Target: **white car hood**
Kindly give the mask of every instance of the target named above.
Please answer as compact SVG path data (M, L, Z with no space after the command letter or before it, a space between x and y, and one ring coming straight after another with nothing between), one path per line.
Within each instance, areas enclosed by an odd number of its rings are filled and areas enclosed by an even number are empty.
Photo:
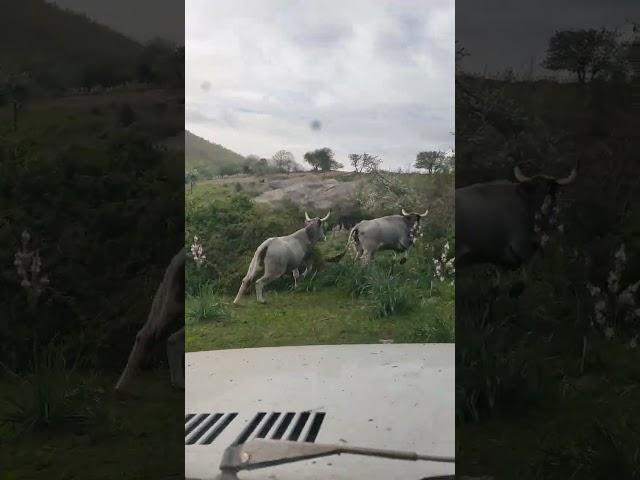
M188 479L214 479L220 474L219 465L225 448L236 441L243 432L249 441L263 431L271 439L288 412L291 420L282 438L286 439L298 425L299 441L304 441L319 422L318 414L325 414L313 440L317 443L399 450L442 456L455 456L455 344L375 344L371 345L306 346L209 351L186 354L185 430L185 474ZM416 462L346 455L339 455L238 473L238 479L306 480L359 479L418 480L431 475L454 474L454 465L421 461ZM309 412L303 425L299 420L303 412Z

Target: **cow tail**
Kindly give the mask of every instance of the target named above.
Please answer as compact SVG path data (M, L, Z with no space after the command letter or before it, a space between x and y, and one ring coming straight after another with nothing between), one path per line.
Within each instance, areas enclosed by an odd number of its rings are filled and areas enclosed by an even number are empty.
M335 262L339 262L344 256L348 250L351 243L355 236L356 238L358 234L357 226L356 226L351 229L351 230L345 247L343 251L335 256L330 258L326 259L326 262L334 263Z
M266 255L269 245L272 239L266 239L257 249L253 257L251 262L245 279L250 281L254 280L257 273L263 268L264 264L264 259Z

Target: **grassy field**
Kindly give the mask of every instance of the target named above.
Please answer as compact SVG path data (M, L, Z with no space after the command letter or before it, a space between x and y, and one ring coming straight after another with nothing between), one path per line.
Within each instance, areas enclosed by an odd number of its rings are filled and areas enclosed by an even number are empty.
M432 243L421 239L412 249L406 264L400 264L392 252L381 252L370 266L365 267L346 258L339 263L326 263L322 260L343 251L347 239L348 231L331 231L332 224L327 225L327 239L317 245L315 253L318 271L308 277L294 290L292 276L283 277L265 288L266 304L258 304L253 291L245 296L239 306L231 304L256 248L265 238L291 233L303 226L304 212L294 205L255 204L252 200L260 191L259 178L243 177L241 183L233 179L197 183L192 191L185 192L187 243L198 235L207 258L206 264L198 269L190 259L187 265L186 332L186 347L188 351L234 348L291 345L397 342L454 342L454 289L450 278L443 281L434 278L432 259L434 244L443 244L441 236L447 229L436 222L426 227L434 237ZM408 176L404 182L434 181L423 176ZM440 185L421 188L445 188Z
M118 376L79 374L77 386L83 393L82 410L75 410L76 414L84 413L85 419L67 420L17 437L14 429L7 426L0 429L0 480L20 480L42 478L66 480L98 479L185 478L182 468L183 444L182 430L184 394L169 387L167 372L163 370L150 373L140 379L139 388L145 392L145 397L138 399L120 399L113 394L113 388ZM5 380L0 382L0 417L5 417L12 409L6 400L21 398L20 386Z
M309 293L302 291L293 292L283 291L270 292L267 304L258 304L253 296L248 296L240 306L232 305L233 296L222 296L222 302L225 313L221 319L202 322L187 320L186 350L191 351L218 349L296 345L367 343L390 341L397 343L426 342L453 342L453 287L442 287L447 298L434 296L425 306L410 313L388 318L370 318L369 305L365 300L352 298L338 288L328 288L318 292ZM196 299L187 299L187 310L191 309Z
M183 225L166 220L183 216L182 152L161 147L164 142L182 133L183 126L178 113L184 108L178 91L122 89L115 93L29 100L21 113L18 131L12 131L10 108L0 108L0 266L0 446L0 479L36 479L183 478L183 448L182 430L184 394L172 391L166 366L142 376L139 389L148 393L145 398L124 400L114 396L114 386L131 348L137 331L146 319L153 296L169 259L181 245ZM23 231L27 229L42 261L42 273L51 280L37 304L31 309L12 263ZM164 358L163 344L152 359Z

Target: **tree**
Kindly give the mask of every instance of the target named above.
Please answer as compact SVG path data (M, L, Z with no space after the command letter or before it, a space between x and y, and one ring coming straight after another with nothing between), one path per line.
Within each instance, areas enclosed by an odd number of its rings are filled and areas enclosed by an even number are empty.
M304 157L305 161L311 165L314 171L329 171L333 169L338 169L343 168L344 165L338 162L334 158L334 152L329 148L325 147L325 148L314 150L314 151L305 153Z
M260 158L257 162L255 169L256 173L261 176L264 175L268 172L269 168L268 162L266 158Z
M348 157L350 161L351 166L353 166L356 173L369 172L373 170L378 168L382 161L378 156L368 154L367 152L362 154L350 154Z
M194 183L197 181L198 177L198 172L196 168L192 170L185 173L185 183L190 185L190 192L194 191L193 190Z
M294 157L292 153L285 150L280 150L274 154L272 158L274 164L279 170L288 174L291 172L294 166Z
M304 160L311 166L313 171L316 172L319 170L319 161L317 157L315 156L315 152L308 152L304 154Z
M139 59L137 67L137 72L139 80L146 83L164 84L173 87L178 87L184 84L184 62L185 54L184 47L179 47L166 40L159 38L154 38L146 44Z
M220 166L219 171L219 175L222 177L233 175L237 173L238 173L238 169L235 165L231 164L224 164Z
M11 106L12 111L13 131L17 131L18 127L19 113L23 108L29 96L28 82L30 77L25 73L9 75L2 80L0 86L0 104L7 103Z
M544 68L554 71L564 70L576 74L579 82L584 83L592 80L597 76L602 74L611 75L625 69L624 55L626 46L618 41L619 35L616 31L604 29L589 29L557 31L550 37L545 59L542 64Z
M445 153L441 151L424 151L417 154L416 161L414 167L419 169L423 169L427 170L427 173L431 174L437 171L437 167L443 163L445 157Z

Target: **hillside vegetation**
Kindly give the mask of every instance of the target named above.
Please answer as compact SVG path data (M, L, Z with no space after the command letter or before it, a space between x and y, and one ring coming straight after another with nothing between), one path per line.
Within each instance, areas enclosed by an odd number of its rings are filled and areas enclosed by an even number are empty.
M271 184L275 189L282 183L268 176L262 184L257 178L198 183L186 195L186 243L201 247L206 259L200 268L193 260L188 261L186 277L187 285L186 313L188 350L196 350L283 345L396 342L450 342L454 339L453 318L454 294L451 273L438 277L434 260L453 253L453 175L380 174L398 188L394 193L372 175L360 174L346 175L336 172L334 176L344 182L356 182L357 193L351 206L342 205L338 196L330 207L333 213L326 226L327 240L319 243L314 254L318 271L308 277L294 290L292 276L284 277L266 287L266 305L257 304L253 291L244 298L240 306L233 306L232 302L256 248L265 238L289 234L304 226L304 209L309 210L309 215L324 215L327 211L317 211L285 199L271 203L258 203L253 200ZM398 256L390 252L381 252L368 267L354 261L348 255L339 263L323 262L344 249L349 231L337 229L341 210L349 210L353 221L401 212L401 203L406 209L423 212L429 206L430 212L423 229L423 235L411 250L406 263L400 263ZM314 182L309 177L327 178L327 174L305 174L296 180L303 189L306 182Z
M166 370L159 371L145 386L157 391L158 401L151 406L125 404L114 399L111 391L140 329L168 262L182 245L183 225L170 220L183 216L182 151L164 149L162 143L182 132L181 112L183 107L180 94L158 90L153 95L129 90L117 95L97 95L30 103L17 132L12 130L8 109L0 110L0 300L0 392L0 444L2 471L13 478L38 478L44 467L51 478L84 478L86 465L68 458L88 458L94 463L112 463L107 478L122 474L121 466L127 456L113 457L115 447L138 453L139 434L150 436L144 444L154 451L166 451L162 461L154 460L158 473L179 464L166 440L176 429L171 420L158 427L157 416L171 417L182 397L171 393ZM37 251L41 264L32 285L25 286L14 264L15 253ZM166 366L163 348L154 357ZM135 411L140 412L135 423L125 420ZM140 471L130 471L124 478L138 478ZM28 232L28 241L23 244L23 232ZM34 287L44 287L38 296ZM41 455L26 455L39 450ZM134 113L123 117L122 111Z
M220 145L208 141L186 130L184 131L185 158L185 171L192 172L195 170L199 179L210 179L224 174L241 173L245 161L244 157Z
M516 163L529 175L540 172L563 177L579 162L579 173L575 182L560 191L558 230L551 230L543 254L534 258L527 269L527 287L519 298L510 298L504 292L495 299L482 269L466 275L459 271L456 281L456 346L458 469L463 474L491 474L498 478L547 479L638 478L639 426L634 412L640 402L638 348L639 335L637 286L640 261L640 196L638 192L638 116L631 103L631 84L596 80L588 84L494 80L458 75L456 92L457 186L511 177ZM519 278L503 275L503 289Z
M178 86L183 69L179 53L166 44L143 46L89 20L40 0L4 1L0 21L0 464L3 478L86 478L90 465L102 465L104 476L95 471L93 478L139 478L142 474L182 475L182 438L174 439L182 395L171 392L163 348L151 356L165 367L139 379L154 401L135 403L115 399L112 389L133 345L136 334L148 315L151 302L168 262L183 244L183 144L174 142L183 130L184 93ZM153 465L139 459L144 457L153 458ZM139 466L125 471L123 464Z
M16 75L25 75L18 80L27 88L27 98L46 97L68 94L70 90L112 87L132 82L148 84L163 83L177 88L184 83L184 50L176 48L168 42L158 39L143 45L78 13L63 9L51 2L43 0L25 0L17 2L0 0L3 13L0 17L0 104L12 96L10 85L18 81Z

